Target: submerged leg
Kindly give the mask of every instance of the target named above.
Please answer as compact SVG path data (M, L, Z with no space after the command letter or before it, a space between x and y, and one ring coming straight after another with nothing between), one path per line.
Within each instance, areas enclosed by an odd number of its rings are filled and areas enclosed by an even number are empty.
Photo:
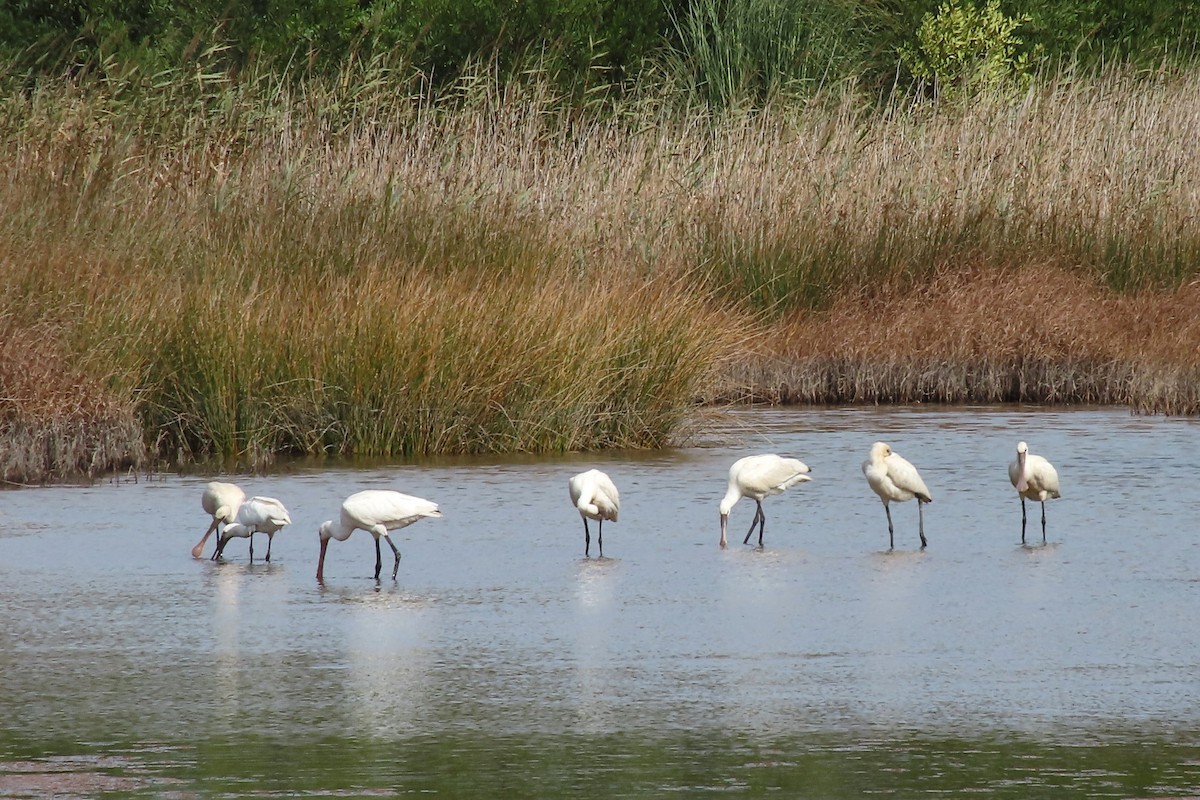
M1043 544L1047 543L1046 542L1046 525L1045 506L1044 501L1041 502L1042 512L1042 516L1041 520L1042 528L1043 540Z
M890 515L890 509L887 503L885 501L884 505L888 523L889 537L889 550L894 550L894 531L892 519Z
M1022 544L1026 544L1026 529L1027 517L1024 497L1019 495L1021 501L1022 515L1022 528L1021 530Z
M921 543L921 548L924 549L927 545L927 541L923 531L923 501L918 499L919 521L919 535Z
M756 512L753 518L749 529L744 539L743 544L747 544L753 534L756 524L758 524L762 513L761 503L756 500L757 505Z
M401 557L399 550L389 536L385 537L394 554L395 559L392 577L394 581L396 578Z

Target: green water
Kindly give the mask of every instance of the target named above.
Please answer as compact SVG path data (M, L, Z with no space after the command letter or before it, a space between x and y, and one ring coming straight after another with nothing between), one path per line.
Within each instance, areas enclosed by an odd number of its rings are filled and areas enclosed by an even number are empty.
M301 795L372 796L435 794L452 797L581 797L588 798L698 796L848 798L866 796L900 797L969 794L998 798L1191 797L1200 785L1200 744L1169 741L1054 743L1013 736L978 739L930 739L917 736L840 739L826 736L754 740L715 731L664 735L542 736L435 735L394 742L335 739L303 743L246 738L239 741L152 747L145 744L43 742L36 749L8 738L1 743L9 758L0 781L4 796L39 796L30 790L47 774L62 778L60 786L77 786L82 796L238 796L283 797Z

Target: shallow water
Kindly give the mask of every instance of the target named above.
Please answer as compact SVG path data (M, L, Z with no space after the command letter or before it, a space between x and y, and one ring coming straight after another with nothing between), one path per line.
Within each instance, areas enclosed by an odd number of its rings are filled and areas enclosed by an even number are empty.
M717 791L738 796L860 797L974 793L1004 798L1200 796L1200 528L1200 423L1107 410L911 409L735 411L720 418L721 436L674 451L543 458L463 459L368 469L293 467L276 474L235 478L249 493L276 496L288 504L294 524L275 537L271 564L249 563L245 539L231 541L223 564L188 555L208 523L198 503L206 476L0 492L0 597L6 617L0 636L0 796L378 796L434 791L454 797L658 797ZM362 488L394 488L438 501L445 516L402 530L399 580L373 581L374 548L365 532L330 545L324 587L314 582L318 524L335 514L341 497ZM766 450L796 455L813 466L813 481L766 500L765 548L741 545L755 505L745 499L732 511L729 551L718 550L718 505L732 460ZM883 439L919 467L935 499L924 511L929 549L918 550L916 504L893 505L897 549L887 553L886 518L858 468L874 440ZM1042 547L1038 506L1030 503L1030 548L1020 544L1020 505L1005 473L1020 438L1059 467L1065 497L1047 505L1049 543ZM567 497L566 478L591 465L607 470L621 490L621 520L604 526L606 559L583 558L582 524Z

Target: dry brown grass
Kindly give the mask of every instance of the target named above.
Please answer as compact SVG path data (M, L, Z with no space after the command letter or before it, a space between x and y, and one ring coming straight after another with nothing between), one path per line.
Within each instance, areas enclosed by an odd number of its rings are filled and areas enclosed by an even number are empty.
M132 402L108 390L100 381L79 371L59 339L60 327L53 322L28 325L0 315L0 439L0 483L16 483L94 476L115 470L141 468L147 460L143 429Z
M727 391L735 395L781 403L1004 402L1124 404L1143 411L1183 414L1200 413L1200 281L1172 290L1121 294L1066 269L1032 266L1015 269L960 268L941 272L927 285L908 291L883 289L840 296L828 311L796 313L761 339L753 352L731 366Z

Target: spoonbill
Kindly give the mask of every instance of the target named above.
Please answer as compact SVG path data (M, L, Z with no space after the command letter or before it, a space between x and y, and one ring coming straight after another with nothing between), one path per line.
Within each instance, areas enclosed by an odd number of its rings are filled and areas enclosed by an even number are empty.
M872 445L869 458L862 465L863 472L871 488L882 500L888 520L890 550L894 548L894 534L889 501L903 502L915 497L918 501L919 519L919 532L922 549L928 545L923 530L923 504L933 502L930 493L913 464L894 452L889 445L883 442L877 442Z
M219 536L216 550L211 559L216 560L222 556L225 547L231 538L249 538L250 560L253 564L253 532L265 532L268 536L268 549L265 559L269 563L273 535L291 522L289 513L279 500L269 497L255 496L243 502L236 514L233 522L226 524Z
M362 529L372 534L375 540L376 560L374 578L379 581L381 566L380 538L385 538L396 556L392 579L396 577L401 556L398 549L389 536L389 531L401 529L425 517L442 517L437 504L427 500L390 490L364 490L351 495L341 505L340 518L336 523L332 520L324 522L319 528L320 552L316 576L318 582L323 582L323 565L329 540L345 541L355 529Z
M598 541L601 559L603 558L602 543L602 525L604 520L617 521L619 509L619 499L618 490L608 475L600 470L592 469L569 478L569 491L571 500L580 513L585 529L585 556L590 555L590 533L588 527L588 518L598 521Z
M765 517L762 507L762 500L769 496L779 494L795 484L812 480L808 475L810 468L798 459L782 457L776 454L762 454L742 458L734 462L730 469L727 492L720 504L721 530L720 547L727 548L727 526L729 514L733 506L743 497L755 499L757 510L743 544L748 544L756 523L759 527L758 545L762 546Z
M1026 519L1025 498L1041 502L1043 543L1046 543L1046 529L1045 500L1060 498L1058 474L1049 461L1041 456L1029 453L1027 443L1022 441L1017 444L1017 458L1009 464L1008 471L1010 481L1017 490L1022 506L1022 544L1026 542Z
M200 558L208 538L218 527L221 523L227 524L233 522L238 509L245 499L244 491L235 484L213 481L206 485L201 501L204 511L212 517L212 522L197 545L192 550L192 557Z

